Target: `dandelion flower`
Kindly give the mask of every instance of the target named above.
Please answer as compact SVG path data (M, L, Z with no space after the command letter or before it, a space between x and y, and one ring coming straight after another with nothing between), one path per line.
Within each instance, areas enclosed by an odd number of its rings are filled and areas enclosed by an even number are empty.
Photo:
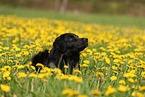
M68 96L74 96L79 94L79 91L74 91L70 92Z
M64 68L69 68L69 66L65 65L64 64Z
M90 94L97 95L101 95L103 94L99 91L94 90L90 92L92 93Z
M1 89L5 92L9 92L10 91L10 87L6 85L2 85L1 83Z
M141 86L143 87L140 87L140 91L145 91L145 86Z
M40 73L39 75L38 73L38 78L42 78L46 75Z
M34 70L35 70L35 67L33 66L30 67Z
M75 80L76 81L74 82L81 83L83 82L82 78L78 78Z
M70 89L66 89L62 91L62 94L65 95L69 94L73 91Z
M87 64L84 64L80 65L80 67L88 67L88 65Z
M68 75L64 75L60 78L63 80L64 78L64 80L69 79L69 76Z
M17 67L18 69L22 69L26 66L22 65L18 65Z
M134 83L134 80L132 78L128 78L128 81L132 83Z
M84 60L83 62L87 64L91 63L90 62L89 60Z
M124 92L128 90L128 88L122 85L119 85L118 90L122 92Z
M44 68L44 65L40 63L35 64L37 65L35 66L40 67Z
M105 93L106 97L107 96L117 91L116 90L116 89L111 87L109 84L107 91Z
M23 72L19 72L18 74L18 78L22 78L27 76L28 75Z
M83 73L79 70L74 70L74 73L78 73L81 74Z
M117 77L116 76L112 76L110 79L113 81L117 79Z
M110 65L110 59L106 57L105 59L106 63Z
M3 78L8 77L9 77L10 73L10 71L7 71L3 73Z
M3 50L9 50L9 47L3 47Z
M34 73L32 73L28 76L30 77L34 77L34 78L38 76Z
M136 91L131 94L132 96L143 97L143 94L139 92Z
M125 81L124 80L120 80L119 82L120 84L124 84L125 86Z
M80 95L77 97L89 97L86 95Z
M96 76L100 76L103 77L105 75L101 72L97 72L96 75Z
M87 55L86 53L82 53L82 54L85 58Z

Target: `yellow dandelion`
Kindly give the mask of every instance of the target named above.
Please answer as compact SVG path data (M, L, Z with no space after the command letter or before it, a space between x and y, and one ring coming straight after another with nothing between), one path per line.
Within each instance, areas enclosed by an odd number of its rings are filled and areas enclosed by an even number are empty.
M145 72L140 73L143 75L141 76L145 75Z
M117 77L116 76L112 76L110 79L113 81L117 79Z
M96 95L101 95L103 94L99 91L93 90L92 89L91 94Z
M123 74L123 76L128 78L131 77L136 77L136 75L132 73L127 73Z
M56 68L54 68L53 71L58 74L62 74L62 71L60 69Z
M105 75L101 72L97 72L96 75L96 76L100 76L103 77Z
M19 65L15 65L11 67L16 68L19 67L17 66Z
M40 63L35 64L37 65L35 66L40 67L44 68L44 65Z
M7 78L10 82L11 78L11 77L7 77Z
M74 80L74 81L78 83L82 83L83 82L82 78L78 78Z
M9 47L3 47L3 50L9 50Z
M11 91L10 90L10 87L6 85L2 85L1 83L1 87L2 91L7 92Z
M30 67L34 70L37 69L33 66Z
M38 74L38 78L44 78L45 75L40 73Z
M14 60L9 60L7 61L12 63L13 61Z
M82 54L85 58L87 55L86 53L82 53Z
M122 92L124 92L128 90L128 88L122 85L119 85L118 90Z
M143 87L140 87L140 91L145 91L145 86L141 86Z
M74 70L74 73L78 73L81 74L83 73L79 70Z
M110 59L106 57L105 58L106 63L110 65Z
M46 72L46 69L43 69L39 72L44 73Z
M61 76L62 81L64 78L64 80L69 79L69 76L68 75L65 75Z
M3 78L8 77L9 77L10 73L10 71L7 71L3 73Z
M132 83L134 83L134 79L130 78L128 78L128 81Z
M105 93L106 97L107 96L117 91L116 90L116 89L111 87L109 84L107 91Z
M88 67L88 65L87 64L84 64L80 65L80 67Z
M131 96L132 94L132 96L143 97L143 94L139 92L135 91L136 92L132 92Z
M27 76L28 75L23 72L19 72L18 74L18 78L22 78Z
M11 70L11 67L9 66L4 66L5 69L9 71Z
M17 67L18 69L22 69L26 66L22 65L18 65Z
M83 62L87 64L91 63L90 62L89 60L84 60Z
M74 96L79 94L79 91L74 91L70 92L68 96Z
M86 95L80 95L77 97L89 97Z
M98 51L96 49L92 49L93 53L94 52Z
M69 66L65 65L64 64L64 68L69 68Z
M125 81L124 80L120 80L119 82L120 84L124 84L125 86Z
M34 78L38 76L34 73L32 73L28 76L30 77L34 77Z
M21 49L17 47L15 49L16 51L20 51Z
M21 57L21 54L16 54L16 57Z
M138 86L133 85L132 88L137 89L138 89Z
M118 68L116 66L112 66L111 68L116 70Z
M62 94L65 95L69 94L73 91L70 89L66 89L62 91Z

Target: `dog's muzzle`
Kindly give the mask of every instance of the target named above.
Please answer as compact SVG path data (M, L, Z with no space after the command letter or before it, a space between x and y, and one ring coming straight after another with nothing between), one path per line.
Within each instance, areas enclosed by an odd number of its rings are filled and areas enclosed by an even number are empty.
M81 38L83 42L83 43L87 48L88 44L88 38Z

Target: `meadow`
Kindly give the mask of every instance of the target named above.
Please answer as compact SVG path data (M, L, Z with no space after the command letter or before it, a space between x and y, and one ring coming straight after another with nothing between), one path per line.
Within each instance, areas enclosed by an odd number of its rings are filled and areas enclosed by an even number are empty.
M35 17L31 18L27 17L20 17L13 15L0 15L0 93L1 97L97 97L101 96L118 97L145 97L145 33L145 29L142 27L133 26L129 27L124 26L104 25L93 23L86 23L70 21L52 19L41 17ZM72 75L68 74L62 74L58 68L53 69L41 66L43 67L40 73L35 72L35 67L31 66L31 61L32 56L41 51L52 48L53 42L56 37L64 33L69 33L69 32L77 34L80 38L85 37L89 39L89 46L85 50L81 52L81 58L80 62L81 70L74 70ZM66 65L65 67L66 71L70 68Z

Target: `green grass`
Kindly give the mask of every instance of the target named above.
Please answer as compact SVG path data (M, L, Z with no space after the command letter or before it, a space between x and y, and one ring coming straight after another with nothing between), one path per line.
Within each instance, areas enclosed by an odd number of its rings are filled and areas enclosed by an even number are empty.
M97 97L90 92L96 89L102 93L101 96L106 97L108 92L108 97L124 97L140 96L145 95L144 90L139 89L145 85L145 44L145 38L143 25L138 25L138 21L144 25L143 18L130 17L120 16L100 15L78 14L74 14L70 13L64 14L56 13L48 11L40 11L17 8L12 9L10 8L5 8L3 12L0 16L0 66L0 95L6 97L12 97L16 95L18 97L68 97L68 95L74 95L71 97L78 97L78 95L85 95L89 97ZM81 53L80 66L81 64L80 74L75 72L73 74L74 76L68 74L66 75L55 73L56 69L52 70L44 68L44 70L41 74L45 77L38 77L39 73L37 73L31 65L30 60L34 54L38 53L39 51L52 48L52 44L55 38L59 35L63 33L67 33L70 32L77 34L80 37L87 37L89 40L89 46ZM71 89L68 94L65 95L61 92L66 89ZM75 91L80 93L77 95L71 94ZM2 85L7 85L11 88L4 86L2 89ZM140 26L138 27L130 27L133 25ZM121 81L126 82L122 85ZM120 85L124 86L120 89ZM129 19L134 20L129 22ZM69 22L71 21L78 21L76 22ZM123 88L125 91L120 90ZM33 72L33 76L29 76L32 74ZM18 16L13 16L15 14ZM123 20L118 20L122 18ZM112 20L115 18L116 20ZM122 22L124 21L124 25ZM136 95L132 94L136 93ZM109 26L114 25L116 26Z
M93 14L81 13L75 14L71 12L69 12L65 14L55 12L47 10L42 10L30 9L18 7L2 6L1 4L1 8L2 10L0 14L9 15L9 14L18 16L19 17L27 17L31 18L38 17L44 17L50 19L66 20L69 21L76 21L86 23L97 24L108 25L112 25L125 27L128 26L130 27L135 26L143 28L145 27L145 18L141 17L130 16L126 15L121 15L117 14L119 15L99 14Z

